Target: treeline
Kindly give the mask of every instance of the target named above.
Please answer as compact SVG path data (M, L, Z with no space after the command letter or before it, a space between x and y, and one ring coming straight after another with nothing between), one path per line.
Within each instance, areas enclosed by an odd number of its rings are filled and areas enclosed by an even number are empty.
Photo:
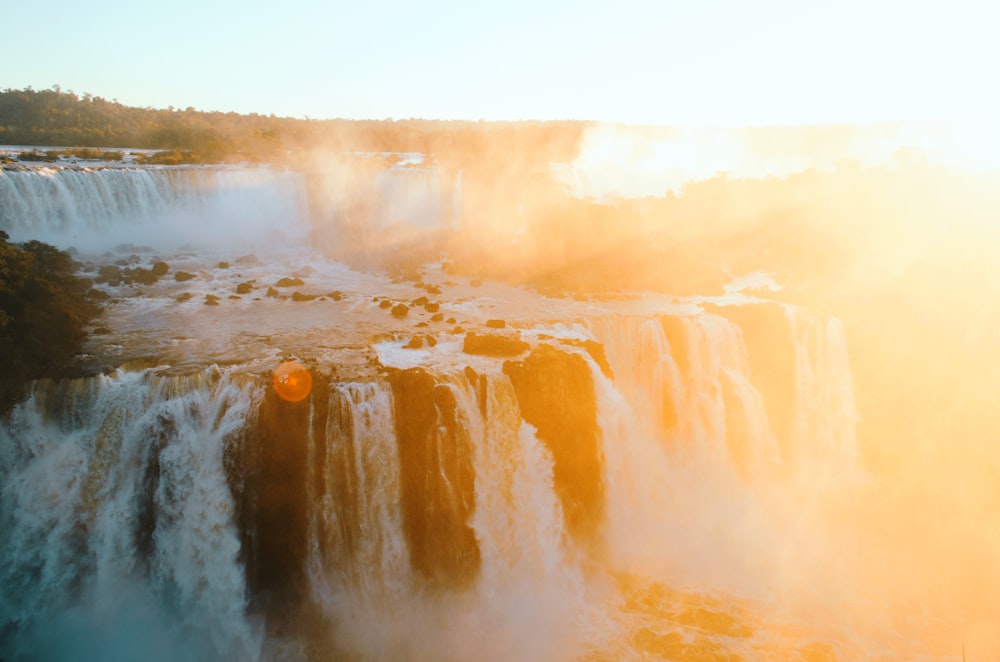
M43 146L120 147L169 150L187 154L188 159L204 162L240 161L289 163L316 149L370 152L422 152L460 161L482 157L498 145L509 151L534 154L542 161L572 160L587 122L483 122L420 120L312 120L260 115L201 111L189 107L182 110L131 107L90 94L78 95L55 86L49 90L7 89L0 92L0 144Z

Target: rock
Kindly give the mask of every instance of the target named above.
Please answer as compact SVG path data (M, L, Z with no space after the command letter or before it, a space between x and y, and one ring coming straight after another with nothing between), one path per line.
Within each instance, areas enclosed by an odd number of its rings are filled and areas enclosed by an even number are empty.
M262 264L258 257L252 254L247 255L241 256L236 258L235 263L241 265L247 265L249 266Z
M486 327L496 329L501 329L506 328L506 324L505 320L499 319L492 319L486 321Z
M428 326L428 323L423 321L416 324L417 329L418 328L423 328Z
M272 298L280 296L278 290L273 287L268 287L268 288L266 292L266 296Z
M434 285L429 285L425 288L428 294L435 295L439 295L443 292L440 288Z
M232 294L228 296L229 299L234 300L240 300L242 297L238 295L234 294Z
M519 355L529 349L529 344L521 339L519 334L480 334L473 332L468 332L465 337L463 345L463 351L469 354L499 357L507 357Z
M402 513L402 528L409 550L409 558L414 577L433 588L465 587L473 584L479 575L481 561L478 543L471 523L476 501L474 457L475 447L462 411L449 384L439 384L436 377L420 367L404 370L391 370L388 375L392 390L399 469L399 502Z
M97 283L106 283L113 286L119 285L123 279L122 271L120 267L112 265L101 265L98 270L98 276L93 280Z
M440 307L440 303L436 302L428 302L424 304L424 309L428 312L435 313L439 311Z
M113 332L107 327L101 326L96 328L92 331L92 335L107 335Z
M538 439L549 448L553 459L553 482L556 493L562 503L568 532L586 545L596 544L604 513L605 494L596 401L591 370L583 356L548 345L539 345L522 361L505 361L503 368L513 385L524 420L535 427Z
M414 307L419 306L425 306L429 301L426 296L421 296L411 301L411 303Z
M91 288L91 289L87 291L86 297L91 300L96 301L104 301L110 299L110 295L103 291L95 288Z
M406 317L409 311L409 307L405 304L399 303L392 308L391 313L394 317L401 318Z
M453 317L450 317L444 322L451 325L456 324L457 320Z
M603 374L610 379L614 378L607 358L605 352L604 346L596 341L591 340L563 339L559 342L566 345L580 347L586 350L600 368Z
M339 291L333 291L327 294L327 295L331 300L335 301L339 301L343 299L343 293Z
M253 281L246 281L248 282L239 283L236 288L236 294L248 294L252 292L253 288Z
M430 319L431 322L439 322L443 320L443 314L441 313L435 313Z
M169 271L169 266L166 262L162 261L158 261L153 264L152 269L151 268L152 273L159 277L166 275Z
M381 309L385 309L389 308L393 305L391 300L386 299L382 299L384 300L380 301L379 306Z
M434 347L438 343L437 339L433 336L429 335L425 337L426 339L426 344L430 347Z
M207 294L205 298L204 305L217 306L219 305L219 297L211 294Z
M274 285L277 287L293 287L300 286L304 285L304 281L296 277L283 277Z
M231 266L229 262L224 261L220 261L217 265L217 268L222 269L227 269Z
M190 292L186 292L177 296L176 299L179 302L184 302L190 300L194 295Z
M309 295L305 294L295 291L292 296L292 300L296 302L306 302L315 300L318 297L315 295Z
M187 272L183 271L179 271L175 273L174 277L177 282L183 282L194 279L197 275Z
M422 336L416 335L411 338L409 342L402 346L407 349L418 349L424 347L424 342Z
M448 333L450 333L454 335L458 335L464 333L465 333L465 331L463 327L459 325L457 325Z
M137 283L144 285L149 285L153 284L159 280L159 275L154 274L152 270L141 268L135 268L133 269L128 269L125 273L128 279Z

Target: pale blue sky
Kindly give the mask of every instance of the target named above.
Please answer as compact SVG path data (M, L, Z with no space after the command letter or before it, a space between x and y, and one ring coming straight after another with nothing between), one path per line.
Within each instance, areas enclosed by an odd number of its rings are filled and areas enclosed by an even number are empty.
M140 106L170 106L319 118L591 119L665 125L744 125L932 119L969 115L992 117L997 111L995 66L1000 62L999 11L983 0L925 3L898 0L816 3L787 0L674 2L509 0L502 3L442 0L365 2L190 0L156 3L115 0L49 0L45 2L11 2L3 9L1 88L60 86Z

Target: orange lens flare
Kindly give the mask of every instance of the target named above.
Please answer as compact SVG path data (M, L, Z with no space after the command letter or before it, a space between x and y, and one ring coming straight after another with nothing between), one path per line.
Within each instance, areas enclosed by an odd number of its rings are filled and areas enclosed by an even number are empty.
M308 396L312 387L312 378L307 368L294 360L280 364L275 370L273 376L273 386L277 395L284 400L290 402L300 402Z

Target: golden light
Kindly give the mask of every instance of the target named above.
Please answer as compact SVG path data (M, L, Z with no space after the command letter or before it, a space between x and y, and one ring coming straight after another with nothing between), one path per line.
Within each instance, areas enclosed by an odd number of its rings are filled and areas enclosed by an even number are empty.
M291 361L280 364L273 373L273 386L277 395L284 400L290 402L300 402L308 396L312 387L312 378L307 368L296 361Z

